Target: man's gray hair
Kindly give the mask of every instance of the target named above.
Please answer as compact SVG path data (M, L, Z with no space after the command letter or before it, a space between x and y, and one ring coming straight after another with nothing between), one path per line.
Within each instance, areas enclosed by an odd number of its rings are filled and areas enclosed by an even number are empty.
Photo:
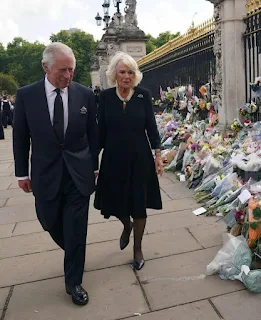
M55 60L55 55L62 55L69 56L73 57L74 61L74 67L76 64L76 60L73 52L71 48L68 46L62 43L58 42L55 42L48 45L43 52L43 56L42 63L44 63L50 68L54 64Z

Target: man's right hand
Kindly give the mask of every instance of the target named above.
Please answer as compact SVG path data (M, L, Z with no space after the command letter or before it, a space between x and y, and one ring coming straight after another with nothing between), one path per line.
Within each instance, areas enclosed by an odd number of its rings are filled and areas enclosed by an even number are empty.
M32 192L32 188L31 181L30 179L26 179L24 180L19 180L18 183L19 188L21 188L24 192L28 193Z

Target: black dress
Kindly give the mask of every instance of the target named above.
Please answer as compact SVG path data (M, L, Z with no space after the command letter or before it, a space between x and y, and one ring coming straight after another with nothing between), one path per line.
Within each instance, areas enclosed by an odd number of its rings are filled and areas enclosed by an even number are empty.
M112 215L120 219L126 217L130 216L136 219L146 218L146 208L158 209L162 209L162 204L158 178L155 169L155 165L151 149L155 149L160 148L160 139L152 107L150 91L136 86L133 96L127 104L125 110L123 108L123 103L116 94L116 88L108 89L100 93L100 98L98 115L100 147L103 151L100 169L94 203L94 207L99 210L104 217L108 218Z

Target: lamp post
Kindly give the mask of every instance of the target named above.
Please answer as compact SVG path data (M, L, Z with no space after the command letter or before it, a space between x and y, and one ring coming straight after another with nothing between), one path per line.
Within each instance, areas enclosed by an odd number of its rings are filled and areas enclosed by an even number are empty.
M108 28L110 21L111 18L109 14L110 2L110 0L104 0L104 2L102 5L104 13L104 17L102 18L98 12L95 18L97 25L97 26L101 26L101 21L103 20L105 24L105 30L108 29ZM120 5L122 2L122 0L113 0L114 6L115 7L117 8L117 16L120 20L121 13L120 12Z
M122 3L122 0L114 0L114 5L117 9L117 13L120 13L120 3Z

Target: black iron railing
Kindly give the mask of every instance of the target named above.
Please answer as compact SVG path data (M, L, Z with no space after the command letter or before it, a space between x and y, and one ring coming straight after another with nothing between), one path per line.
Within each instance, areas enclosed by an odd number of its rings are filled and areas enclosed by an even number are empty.
M246 26L246 30L244 34L245 63L245 93L247 102L251 102L251 99L255 101L258 107L257 112L253 116L252 121L261 121L261 106L260 99L255 98L255 96L251 89L250 84L255 82L256 77L261 76L261 59L260 55L261 51L261 9L260 9L250 14L244 19Z
M167 87L186 86L191 84L194 89L196 95L199 95L198 91L200 86L213 80L215 76L216 64L215 56L213 51L214 39L214 30L179 47L160 57L145 64L140 66L140 68L143 73L143 80L141 84L152 91L152 95L155 99L159 99L159 89L161 85L164 91Z

